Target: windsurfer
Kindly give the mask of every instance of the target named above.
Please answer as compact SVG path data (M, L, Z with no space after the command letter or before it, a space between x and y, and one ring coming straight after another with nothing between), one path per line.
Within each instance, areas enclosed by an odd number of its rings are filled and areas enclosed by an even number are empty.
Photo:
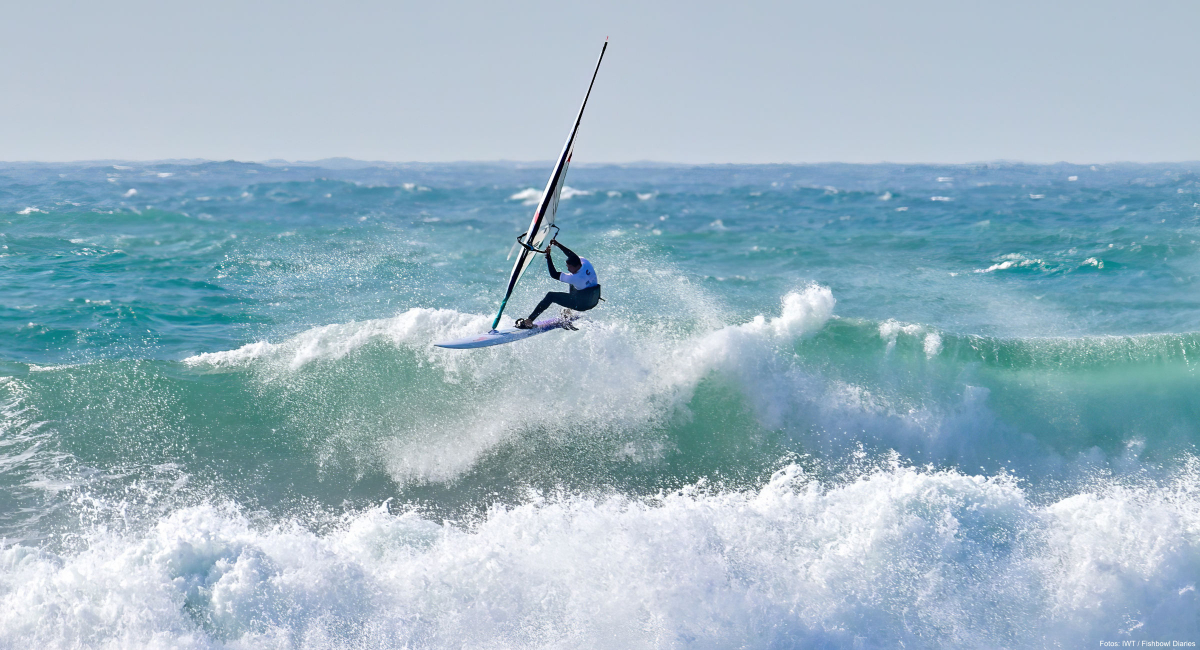
M520 329L530 329L534 327L534 320L553 303L577 311L586 311L595 307L601 299L601 288L591 263L585 258L581 258L568 248L553 240L550 245L546 246L545 253L550 277L570 285L569 293L563 292L548 292L527 318L516 320L516 327ZM567 273L562 273L556 269L551 255L552 246L558 246L567 257Z

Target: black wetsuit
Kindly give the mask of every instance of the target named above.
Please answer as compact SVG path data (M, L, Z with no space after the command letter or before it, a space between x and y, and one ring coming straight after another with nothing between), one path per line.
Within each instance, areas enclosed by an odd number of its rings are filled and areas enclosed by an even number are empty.
M576 311L586 311L592 309L599 303L601 296L601 286L597 284L580 290L571 285L569 292L549 292L535 308L527 319L532 323L534 319L553 304L557 304ZM573 252L564 246L559 245L567 256L568 266L580 266L584 262ZM550 276L556 280L560 280L561 274L555 267L551 256L546 256ZM588 263L585 271L595 274Z

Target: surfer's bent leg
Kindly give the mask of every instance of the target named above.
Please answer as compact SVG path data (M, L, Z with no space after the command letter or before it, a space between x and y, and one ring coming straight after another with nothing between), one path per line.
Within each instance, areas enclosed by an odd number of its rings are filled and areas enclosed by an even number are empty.
M570 294L562 292L549 292L535 308L528 317L528 321L533 322L539 315L553 304L557 304L569 308L573 308L574 300L574 296Z
M600 285L581 290L577 290L571 286L570 293L556 292L549 292L531 313L527 320L531 323L553 303L577 311L586 311L592 309L600 302Z

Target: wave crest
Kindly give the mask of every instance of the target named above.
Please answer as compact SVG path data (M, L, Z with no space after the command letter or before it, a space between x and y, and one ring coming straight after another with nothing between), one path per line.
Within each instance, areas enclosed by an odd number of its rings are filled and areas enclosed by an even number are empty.
M473 467L487 452L527 431L567 430L619 445L623 453L656 455L656 443L620 442L611 434L643 432L674 419L691 399L700 381L714 371L742 377L749 387L757 383L752 368L776 358L797 338L821 328L832 317L835 300L828 287L813 285L782 297L780 314L692 335L658 331L644 332L625 322L588 321L582 333L554 333L528 341L476 351L445 350L431 347L434 341L465 336L487 328L487 317L446 310L413 309L389 319L323 326L309 330L280 343L258 342L234 350L198 355L184 361L191 366L220 370L247 370L263 378L264 385L308 396L301 402L289 399L294 417L306 427L322 422L337 431L328 444L334 448L381 448L390 476L401 483L455 480ZM364 387L386 404L375 420L336 412L344 404L375 400L360 392L351 400L329 396L330 385L371 380L345 377L350 370L326 365L359 353L375 341L410 357L411 361L380 361L390 365L401 363L437 384L431 384L416 376L390 390L376 382ZM448 403L445 409L430 409L431 401ZM547 364L545 353L553 353L555 361Z

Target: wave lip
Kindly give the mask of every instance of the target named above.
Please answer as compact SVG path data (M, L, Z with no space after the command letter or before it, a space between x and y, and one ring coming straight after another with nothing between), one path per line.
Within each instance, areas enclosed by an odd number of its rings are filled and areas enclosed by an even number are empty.
M294 370L318 360L334 360L342 358L374 340L386 340L398 345L427 345L438 337L465 336L468 332L479 331L487 319L482 316L465 314L453 310L414 308L392 318L320 326L301 333L282 343L263 341L248 344L233 350L197 354L183 360L186 365L223 369L243 367L259 361L272 361Z

